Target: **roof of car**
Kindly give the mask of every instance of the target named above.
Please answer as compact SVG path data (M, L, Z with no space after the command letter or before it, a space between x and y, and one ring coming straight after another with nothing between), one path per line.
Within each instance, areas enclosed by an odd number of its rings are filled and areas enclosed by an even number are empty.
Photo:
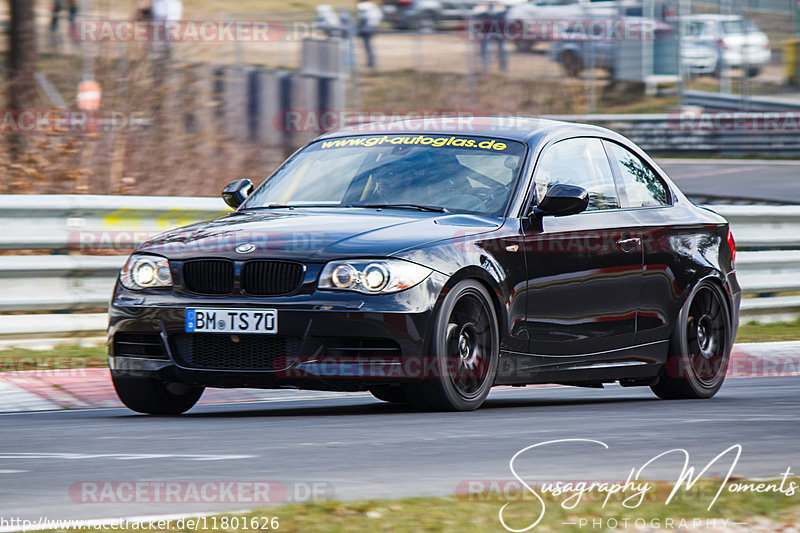
M423 114L416 116L410 114L406 117L358 124L341 128L322 135L320 139L359 135L408 134L428 134L496 137L528 142L535 137L560 129L579 130L588 134L610 133L604 128L591 125L542 118L458 115L445 117L440 114L427 117Z

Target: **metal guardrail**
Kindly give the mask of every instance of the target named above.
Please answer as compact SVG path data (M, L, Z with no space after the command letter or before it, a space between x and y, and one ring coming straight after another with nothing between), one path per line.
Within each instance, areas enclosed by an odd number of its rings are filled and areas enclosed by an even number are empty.
M12 343L17 339L80 337L90 335L100 336L104 333L106 309L115 278L125 259L124 255L87 255L101 251L130 248L156 232L219 215L227 210L222 200L210 198L133 197L76 195L72 196L0 196L0 249L16 251L13 255L0 255L0 312L47 313L49 314L0 315L0 344ZM711 207L729 220L737 243L737 273L746 297L742 303L742 319L769 321L790 319L800 315L800 296L779 296L784 293L800 292L800 206L763 206L717 205ZM23 255L46 251L48 255Z
M772 97L747 95L747 96L701 91L684 91L683 96L685 105L698 106L711 110L740 110L770 112L781 111L800 112L800 99L789 97L776 96Z
M103 309L107 306L115 278L125 261L125 256L75 256L43 255L41 256L0 256L0 311L75 311L89 309Z
M57 250L118 249L128 241L137 243L143 241L151 234L219 215L228 210L222 199L131 196L62 195L0 195L0 250Z
M48 255L0 255L0 312L65 312L106 309L117 273L125 262L125 253L154 234L176 227L217 216L229 210L221 199L127 196L57 195L0 195L0 250L26 251L30 254L48 250ZM9 316L3 316L0 320L0 338L11 334L18 329L6 330L1 324L9 322ZM58 332L59 326L43 324L40 329ZM114 253L118 255L89 255Z
M739 250L759 250L782 249L787 250L791 249L800 250L800 206L744 205L717 205L711 206L713 210L726 218L730 223Z
M628 137L648 152L660 154L697 154L775 155L779 154L783 157L800 155L800 137L796 126L797 120L789 121L779 118L780 109L770 111L736 111L724 112L710 111L661 114L605 114L583 115L552 115L543 117L574 122L585 122L609 128Z

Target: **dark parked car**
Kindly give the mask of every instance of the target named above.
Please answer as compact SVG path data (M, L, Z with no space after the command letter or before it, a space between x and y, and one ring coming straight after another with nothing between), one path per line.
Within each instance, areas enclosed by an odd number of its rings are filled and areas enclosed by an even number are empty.
M579 77L585 69L597 68L607 70L613 78L618 67L627 62L635 62L641 54L641 43L625 43L618 40L588 38L584 27L579 32L569 31L564 33L565 38L554 42L549 50L549 57L563 66L565 74L570 77ZM667 69L678 73L677 58L677 42L673 40L673 27L663 22L639 17L608 18L607 20L624 25L629 30L643 33L651 31L655 38L653 42L653 53L655 62L654 71ZM674 57L674 62L669 61Z
M592 387L615 381L624 386L650 386L661 398L709 398L721 387L737 326L740 291L734 271L735 245L724 218L689 201L647 155L627 139L604 128L545 120L464 117L421 124L389 123L330 132L301 149L253 191L250 180L235 180L222 195L237 210L220 218L164 233L141 245L123 268L110 306L109 359L114 384L122 401L133 410L148 413L180 413L194 406L205 387L291 387L347 391L368 390L380 399L430 409L470 410L480 407L492 386L555 383Z

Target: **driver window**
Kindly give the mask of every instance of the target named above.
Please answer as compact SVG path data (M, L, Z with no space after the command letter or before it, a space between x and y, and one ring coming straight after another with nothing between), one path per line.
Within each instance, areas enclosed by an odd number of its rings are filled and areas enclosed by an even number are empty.
M575 185L586 189L589 195L587 211L620 208L613 175L600 139L594 138L576 138L557 142L546 149L537 164L534 182L537 199L541 200L552 185L559 184Z

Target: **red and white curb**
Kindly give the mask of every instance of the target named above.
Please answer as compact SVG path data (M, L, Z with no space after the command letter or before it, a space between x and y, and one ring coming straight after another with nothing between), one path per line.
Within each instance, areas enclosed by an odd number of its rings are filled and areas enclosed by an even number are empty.
M114 391L107 369L101 368L82 369L14 371L0 373L0 413L69 409L122 407ZM736 344L733 349L728 374L729 378L800 376L800 341ZM286 390L234 389L207 389L199 403L220 403L266 401L294 401L350 397L371 397L367 392L339 393Z
M0 413L95 408L117 408L123 406L117 397L111 382L108 369L99 368L83 369L7 372L0 375ZM316 391L245 389L207 389L199 403L205 404L265 401L273 402L284 401L295 401L349 397L372 397L366 392L337 393Z
M0 412L13 412L34 411L60 409L58 405L34 393L7 381L0 376Z

